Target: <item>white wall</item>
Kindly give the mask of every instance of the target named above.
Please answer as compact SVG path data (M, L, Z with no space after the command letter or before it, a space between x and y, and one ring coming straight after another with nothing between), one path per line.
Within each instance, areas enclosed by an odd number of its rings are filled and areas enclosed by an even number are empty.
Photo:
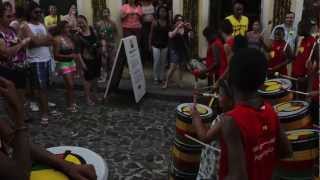
M173 0L172 3L173 12L173 16L177 14L183 14L183 0Z
M198 17L199 26L198 27L198 36L199 40L198 42L199 52L198 52L200 57L206 57L207 51L207 42L205 38L202 34L202 32L204 29L204 28L208 26L209 20L209 16L210 0L199 0L199 13L200 13Z
M91 24L92 26L93 20L93 12L91 0L77 0L77 3L78 13L83 15L87 17L89 24Z

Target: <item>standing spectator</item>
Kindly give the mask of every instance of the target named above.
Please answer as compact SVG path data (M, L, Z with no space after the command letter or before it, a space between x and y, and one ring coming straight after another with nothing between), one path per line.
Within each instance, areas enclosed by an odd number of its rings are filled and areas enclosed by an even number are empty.
M158 8L156 15L156 20L152 23L149 41L149 47L152 47L154 65L153 63L153 71L154 83L157 84L161 84L164 79L165 69L168 51L168 44L169 36L168 38L169 28L169 22L168 18L169 16L169 12L167 8L163 6Z
M31 43L27 49L27 58L30 65L30 80L32 88L38 92L34 94L39 95L41 116L41 124L45 126L48 125L48 94L47 92L49 84L50 61L52 60L51 52L49 47L52 45L52 38L45 27L41 22L41 14L42 12L39 5L32 1L27 9L27 12L31 12L27 16L27 23L22 26L22 32L23 36L27 38L31 38Z
M269 55L270 55L270 58L268 62L268 69L271 74L273 74L276 72L278 72L284 75L287 75L287 69L286 65L290 63L292 60L293 53L289 44L288 46L285 40L284 41L285 32L284 28L280 27L279 27L275 29L275 38L272 43Z
M27 64L26 59L25 48L29 43L31 38L19 39L16 33L9 25L12 20L13 20L14 16L12 10L8 9L3 5L0 5L0 76L5 78L13 82L15 86L19 91L20 101L22 104L24 101L24 91L26 88L26 80Z
M10 27L12 27L15 31L18 35L19 33L19 31L21 23L24 21L24 9L22 7L18 6L17 6L15 10L15 19L10 23Z
M149 43L149 37L152 23L154 20L155 9L152 3L152 0L143 0L142 3L142 8L143 12L142 21L142 58L144 62L145 62L149 60L150 62L151 58Z
M75 32L77 28L77 8L75 4L72 4L69 9L68 14L62 17L62 20L64 20L68 22L70 24L71 28L72 31Z
M100 73L101 61L98 55L97 49L98 47L98 39L93 28L90 26L88 24L86 17L82 15L79 15L78 18L79 33L78 34L78 43L81 55L81 60L80 60L84 73L84 87L87 104L90 106L94 106L96 102L95 102L97 99L94 94L91 93L92 89L96 89L97 84L96 80L100 77Z
M49 11L48 17L47 15L44 19L45 25L49 31L50 32L57 26L61 19L61 16L57 14L57 9L55 5L51 5L50 4L48 12Z
M250 31L247 33L247 37L248 43L249 48L253 48L258 50L262 50L263 46L263 35L261 31L261 25L259 21L254 21L252 25L252 31Z
M233 27L233 35L234 37L238 35L240 35L245 36L247 31L248 31L249 20L248 17L247 17L243 15L244 11L244 5L243 3L239 1L235 1L233 4L233 14L225 18L228 20L229 20Z
M63 78L65 83L66 91L66 96L68 111L73 112L77 112L77 107L75 102L74 93L74 74L76 70L76 67L75 60L78 60L79 55L75 52L75 45L71 39L70 40L70 35L71 27L68 23L67 21L61 21L56 28L53 47L54 57L57 62L56 64L56 68L58 72Z
M123 5L121 8L121 15L123 32L123 36L126 37L133 35L137 37L138 45L141 41L141 30L142 26L141 22L141 18L143 14L141 6L137 6L135 3L135 0L128 0L128 3Z
M116 40L118 36L118 30L116 24L110 17L110 10L111 9L107 8L103 10L103 19L98 22L96 26L100 40L100 44L101 48L100 47L101 55L102 69L102 73L99 82L104 82L111 72L111 70L116 54Z
M291 47L293 52L296 52L296 48L297 34L297 28L298 27L294 26L295 17L295 13L294 12L290 12L286 14L285 21L284 23L276 26L274 28L271 35L271 39L274 40L275 38L275 29L279 27L280 27L284 28L285 32L285 38L284 36L285 41L289 42L290 47Z
M166 80L163 85L162 88L167 88L168 84L172 77L175 71L178 69L178 75L179 79L178 86L182 88L182 84L181 84L183 79L182 75L182 71L183 65L187 63L189 56L189 52L190 40L193 35L192 31L192 27L191 24L184 21L184 17L181 15L176 15L174 19L174 23L173 30L169 32L169 59L170 67L167 73Z

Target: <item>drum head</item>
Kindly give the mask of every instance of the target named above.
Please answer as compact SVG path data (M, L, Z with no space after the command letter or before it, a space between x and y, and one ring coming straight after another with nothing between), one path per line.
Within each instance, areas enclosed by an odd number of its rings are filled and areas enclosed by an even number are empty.
M302 130L287 131L286 133L289 141L293 142L297 141L295 142L300 141L298 142L309 140L307 141L311 141L317 139L318 139L317 132L315 130L309 129L300 129Z
M288 101L290 102L281 103L274 106L275 111L278 113L278 117L281 119L290 119L298 116L303 115L309 111L309 106L310 106L308 102L302 101Z
M47 149L49 151L54 154L62 154L66 152L66 151L70 151L71 153L76 155L80 157L88 164L92 164L95 168L97 176L97 180L107 180L108 176L108 168L106 163L102 157L94 152L84 148L79 147L67 146L62 146L58 147L55 147ZM55 179L53 180L57 180L59 179Z
M261 95L275 95L284 93L288 90L292 88L292 82L291 84L290 80L278 78L279 79L272 79L265 81L263 85L258 91Z
M183 103L185 104L180 104L177 108L177 113L182 116L184 117L191 118L192 108L193 104L191 103ZM211 108L210 108L207 106L201 104L197 104L196 107L196 108L200 114L201 117L205 119L207 118L211 118L213 113Z

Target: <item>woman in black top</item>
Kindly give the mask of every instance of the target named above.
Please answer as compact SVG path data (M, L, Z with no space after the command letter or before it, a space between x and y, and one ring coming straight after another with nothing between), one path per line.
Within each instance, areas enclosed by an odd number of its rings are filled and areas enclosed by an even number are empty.
M153 75L155 84L161 83L164 79L165 68L167 59L168 47L168 39L169 39L168 35L169 31L168 10L166 7L162 6L157 9L156 15L157 19L152 23L149 41L149 47L152 48L154 64L153 65Z
M174 19L174 25L173 30L169 32L169 58L170 66L169 70L167 74L166 80L162 88L167 88L169 80L171 79L174 72L178 69L179 76L179 80L178 84L180 88L181 87L182 79L182 74L181 70L183 65L187 62L188 58L188 53L190 44L190 40L192 36L192 28L190 23L186 23L182 15L176 15Z
M77 19L78 27L79 25L80 30L78 34L78 43L82 61L84 74L84 87L87 104L91 106L95 105L95 102L96 98L91 94L91 90L93 87L93 85L96 86L96 82L97 80L100 76L101 60L99 58L97 50L98 39L96 34L93 28L89 26L87 20L85 16L79 15Z

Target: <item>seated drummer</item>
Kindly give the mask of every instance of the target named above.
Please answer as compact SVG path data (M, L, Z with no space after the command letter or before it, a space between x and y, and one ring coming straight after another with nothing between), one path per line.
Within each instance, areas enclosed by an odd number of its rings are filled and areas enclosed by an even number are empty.
M291 149L288 140L281 127L276 113L273 109L272 105L264 101L257 93L258 88L264 83L267 72L267 61L264 55L257 50L251 49L242 49L231 58L228 81L235 101L235 107L220 119L222 120L214 125L215 126L207 130L201 121L199 113L193 107L193 120L197 130L202 132L204 138L209 139L215 137L220 137L221 149L221 153L219 173L219 179L224 180L268 180L272 179L272 174L277 162L279 158L285 158L291 156Z
M28 129L24 121L24 113L15 88L13 83L1 77L0 78L0 97L4 97L8 104L8 114L12 120L10 123L14 125L13 130L10 126L9 123L1 119L0 121L0 179L11 180L29 180L32 161L38 162L49 166L62 172L73 180L96 180L96 176L94 168L92 165L75 165L67 162L31 143L30 141ZM7 146L12 147L12 152L10 156L6 149Z

